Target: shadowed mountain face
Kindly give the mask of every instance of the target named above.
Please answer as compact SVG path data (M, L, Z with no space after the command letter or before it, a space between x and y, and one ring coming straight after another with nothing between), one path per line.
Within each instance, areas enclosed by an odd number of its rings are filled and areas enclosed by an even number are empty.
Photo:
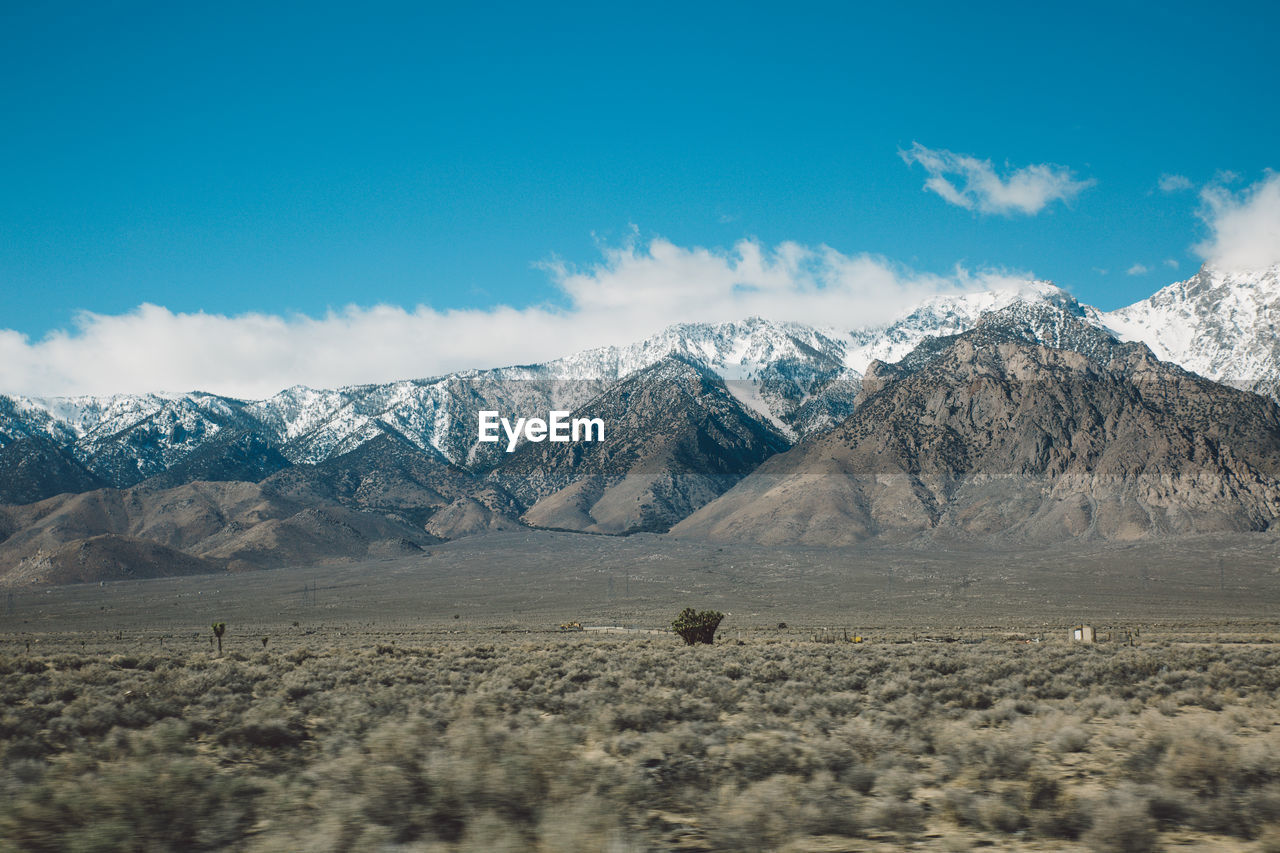
M876 538L1005 536L1041 541L1072 538L1135 539L1159 534L1267 529L1280 514L1280 411L1270 400L1218 385L1157 360L1143 344L1123 344L1066 313L1035 318L1060 324L1057 349L1030 341L1026 317L998 311L969 333L928 342L897 365L874 364L866 373L857 411L838 428L765 463L728 493L675 526L673 535L777 543L845 544Z
M0 504L22 504L35 502L58 494L81 492L103 487L104 483L73 457L47 438L35 436L22 438L0 447Z
M489 476L527 508L522 520L535 526L609 533L663 531L724 491L788 443L780 433L750 415L715 374L682 359L671 356L633 375L573 413L574 418L600 418L607 430L604 442L526 444Z
M385 428L382 434L355 449L315 465L297 465L280 471L262 483L269 492L304 504L318 501L336 503L358 511L379 512L419 527L439 509L478 487L475 480L466 472L450 464L438 453L422 451L397 433Z
M522 508L498 485L478 482L472 474L449 463L440 453L420 450L403 436L385 427L383 434L346 453L315 465L298 465L279 472L263 483L270 492L301 502L330 501L354 510L377 513L427 532L433 537L449 539L495 530L517 529L523 526L518 520Z
M196 481L234 481L257 482L291 465L276 447L254 434L235 430L223 430L180 461L145 482L153 488L170 488Z

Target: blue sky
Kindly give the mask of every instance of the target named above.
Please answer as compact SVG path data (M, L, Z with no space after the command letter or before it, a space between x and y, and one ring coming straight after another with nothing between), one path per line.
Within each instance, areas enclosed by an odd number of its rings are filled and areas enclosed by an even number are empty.
M145 303L172 314L315 321L352 306L490 312L498 306L574 311L570 274L612 269L610 257L659 239L677 248L732 255L744 239L770 253L787 244L879 259L906 276L952 276L955 270L1024 272L1051 279L1104 310L1127 304L1195 271L1213 231L1205 191L1240 200L1280 165L1274 38L1280 17L1274 4L1067 4L807 4L241 4L122 3L6 4L0 12L0 179L0 330L8 330L8 352L87 334L83 311L104 318L138 317ZM1006 190L1022 176L1031 192L1011 201L983 190L984 178ZM34 378L0 380L27 391Z

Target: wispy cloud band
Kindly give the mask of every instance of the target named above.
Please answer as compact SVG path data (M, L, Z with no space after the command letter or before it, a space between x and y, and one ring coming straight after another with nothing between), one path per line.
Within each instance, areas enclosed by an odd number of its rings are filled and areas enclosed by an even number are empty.
M179 313L149 303L121 315L79 314L72 327L34 341L13 330L0 330L0 392L36 395L202 390L249 398L262 398L295 384L325 387L437 375L458 370L546 360L589 347L638 340L674 322L737 320L752 315L847 329L886 321L911 305L933 294L1013 286L1030 276L994 271L972 273L959 268L946 275L920 273L871 255L846 255L830 248L784 243L772 248L745 239L728 250L679 246L661 238L602 247L602 260L583 269L556 260L543 265L568 305L440 311L427 306L352 306L317 317L299 315Z
M930 149L915 141L910 149L898 152L907 165L920 164L928 174L923 189L936 193L950 204L984 213L1036 215L1054 201L1068 201L1096 182L1092 179L1078 180L1068 167L1052 164L1035 164L1016 169L1006 166L1004 175L999 174L990 161L941 149Z

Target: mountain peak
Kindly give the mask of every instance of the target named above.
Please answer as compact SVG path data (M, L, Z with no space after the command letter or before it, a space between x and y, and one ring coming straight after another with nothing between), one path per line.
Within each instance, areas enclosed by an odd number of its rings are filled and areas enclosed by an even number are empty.
M1068 295L1067 300L1037 301L1014 301L996 310L984 312L971 329L958 334L923 338L916 347L896 362L874 361L867 368L859 401L880 389L887 383L915 373L959 344L971 357L979 350L1014 343L1075 352L1099 362L1110 361L1120 343L1114 336L1086 320L1083 307Z
M1205 265L1193 277L1169 285L1148 298L1118 310L1097 315L1097 321L1124 341L1144 341L1161 360L1171 361L1207 378L1273 397L1280 396L1280 265L1250 270L1227 270Z
M1075 539L1134 539L1176 533L1268 530L1280 517L1280 411L1272 401L1217 384L1155 359L1145 346L1124 345L1063 310L1058 318L1072 335L1097 335L1081 349L1049 347L1023 334L996 311L969 333L929 341L918 366L878 363L866 378L855 413L836 428L767 461L733 488L674 527L673 534L717 540L842 545L873 538L998 536L1043 541ZM1088 352L1092 345L1109 345L1111 356Z

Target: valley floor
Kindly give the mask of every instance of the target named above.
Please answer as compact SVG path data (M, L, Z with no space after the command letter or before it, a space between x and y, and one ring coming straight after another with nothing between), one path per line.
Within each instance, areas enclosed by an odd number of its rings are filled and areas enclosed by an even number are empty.
M630 539L520 533L436 547L427 556L364 565L0 592L0 850L334 850L790 850L1280 850L1280 634L1276 542L1260 537L1054 552L761 550ZM726 611L716 646L686 647L671 634L557 631L559 622L652 629L666 626L683 605ZM1067 642L1071 623L1134 633L1136 644ZM220 654L208 626L227 623ZM843 643L846 629L867 642Z

